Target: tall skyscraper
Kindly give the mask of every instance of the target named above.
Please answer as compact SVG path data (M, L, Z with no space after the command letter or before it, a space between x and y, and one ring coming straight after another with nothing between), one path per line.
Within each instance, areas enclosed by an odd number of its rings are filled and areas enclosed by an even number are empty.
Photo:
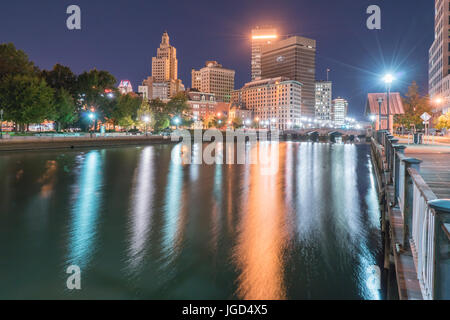
M315 69L316 41L314 40L298 36L294 36L263 47L262 52L261 66L263 79L281 77L285 77L291 80L299 81L302 85L302 101L301 110L302 116L315 116Z
M192 69L192 88L198 89L200 92L209 93L213 93L217 101L225 102L229 102L231 97L231 93L234 89L235 71L230 69L223 68L223 66L216 61L206 61L205 67L199 70Z
M170 39L168 33L164 31L160 45L160 46L157 50L157 56L152 58L152 76L144 80L141 86L139 86L139 92L143 97L147 97L149 99L156 99L167 100L174 96L179 92L184 91L184 86L178 76L178 63L176 51L176 48L170 45Z
M435 14L434 41L429 51L429 94L432 99L437 98L441 98L441 104L433 104L433 112L440 114L450 111L450 39L449 35L450 25L450 5L449 1L439 0L435 0Z
M155 82L163 82L171 80L177 80L178 73L178 62L176 52L176 48L170 45L170 39L168 33L164 31L162 38L160 46L157 50L157 56L152 58L152 76Z
M252 81L261 79L261 62L262 48L266 45L273 44L278 40L277 29L273 28L261 28L257 27L252 30L252 47L251 70L251 79Z
M345 122L345 118L347 117L348 109L348 101L342 98L337 98L332 101L332 119L336 125L343 125Z
M332 81L317 81L315 85L315 115L316 119L323 120L331 120L331 114L332 92Z

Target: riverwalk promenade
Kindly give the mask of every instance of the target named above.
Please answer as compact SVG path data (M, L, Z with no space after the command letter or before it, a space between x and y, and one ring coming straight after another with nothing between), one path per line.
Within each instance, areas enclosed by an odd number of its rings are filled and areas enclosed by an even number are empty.
M116 147L130 145L143 145L154 144L171 143L171 139L169 136L147 135L119 135L109 136L95 135L91 137L88 133L87 135L73 136L32 136L8 138L0 139L0 152L27 151L41 150L64 149L92 148L105 147Z

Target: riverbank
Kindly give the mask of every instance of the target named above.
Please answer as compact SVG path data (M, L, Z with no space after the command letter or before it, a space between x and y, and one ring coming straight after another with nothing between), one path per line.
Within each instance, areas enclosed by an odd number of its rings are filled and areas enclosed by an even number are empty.
M171 138L166 136L119 136L117 137L35 137L28 137L12 139L6 139L0 140L0 152L25 151L64 149L92 148L111 147L116 147L130 145L148 145L172 143Z

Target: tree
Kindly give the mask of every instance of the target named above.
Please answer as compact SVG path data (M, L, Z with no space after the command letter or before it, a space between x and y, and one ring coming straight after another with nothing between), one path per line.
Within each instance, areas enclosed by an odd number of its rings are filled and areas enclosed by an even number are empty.
M7 44L0 44L0 82L9 75L37 75L38 69L29 59L25 52L21 50L16 49L12 42Z
M239 128L243 127L243 120L240 118L239 117L235 117L232 122L232 124L235 129L239 129Z
M170 115L172 116L181 115L185 114L189 112L190 108L187 102L187 98L185 94L186 93L181 92L176 95L167 103L166 108L166 112Z
M31 123L40 123L48 119L54 118L55 114L54 97L54 90L48 86L44 80L36 76L26 75L15 75L17 76L8 75L0 84L0 104L5 108L5 119L15 122L20 125L22 131L25 125Z
M138 110L142 103L142 99L141 98L130 93L126 95L120 95L117 99L116 104L115 102L115 107L111 113L111 119L114 125L118 124L119 125L124 127L128 127L134 125L134 121L137 117Z
M67 90L63 88L60 89L55 92L55 115L53 119L57 124L57 131L60 131L62 127L65 128L70 124L74 123L78 118L78 114L76 109L76 105L73 98Z
M437 122L436 127L438 129L450 129L450 112L447 113L439 117Z
M395 116L395 123L403 126L408 127L412 124L414 124L416 128L420 129L424 127L423 121L420 117L424 112L431 113L431 109L430 101L429 97L420 95L418 86L415 80L409 87L406 96L402 98L405 114Z
M70 68L63 66L57 63L53 68L53 69L49 71L45 70L41 72L41 75L46 81L49 86L57 90L64 89L72 95L75 96L77 87L77 76L72 72Z

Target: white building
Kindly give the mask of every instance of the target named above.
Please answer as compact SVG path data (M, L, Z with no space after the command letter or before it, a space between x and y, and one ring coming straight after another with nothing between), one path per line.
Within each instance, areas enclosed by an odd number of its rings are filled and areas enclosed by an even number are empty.
M119 92L122 94L127 94L133 92L133 88L130 81L128 80L122 80L119 85L118 88Z
M259 80L247 83L242 89L233 92L232 98L232 102L238 105L243 109L247 109L253 112L256 121L259 122L260 127L277 128L282 130L291 129L301 125L301 99L302 85L300 82L286 78L278 77L278 78Z
M438 116L443 113L450 111L450 39L449 35L450 25L450 5L449 1L439 0L435 0L435 12L434 41L429 50L429 94L434 103L433 104L433 112ZM437 100L441 103L436 103Z
M332 94L332 81L317 81L315 85L315 115L316 119L321 120L327 120L327 121L331 120L331 116Z
M332 101L332 120L334 121L335 125L344 125L346 117L347 117L348 109L348 101L342 98L337 98Z

